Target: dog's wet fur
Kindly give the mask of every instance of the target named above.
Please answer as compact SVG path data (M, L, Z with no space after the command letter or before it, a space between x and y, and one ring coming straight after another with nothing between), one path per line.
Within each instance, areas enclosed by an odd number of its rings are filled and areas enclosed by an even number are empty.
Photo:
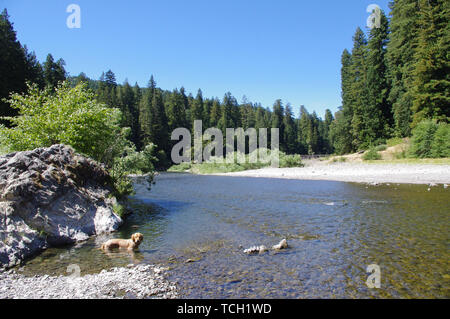
M134 233L131 237L130 239L111 239L102 244L101 247L102 250L109 250L117 248L122 249L133 250L137 249L142 242L143 240L143 234L139 233Z

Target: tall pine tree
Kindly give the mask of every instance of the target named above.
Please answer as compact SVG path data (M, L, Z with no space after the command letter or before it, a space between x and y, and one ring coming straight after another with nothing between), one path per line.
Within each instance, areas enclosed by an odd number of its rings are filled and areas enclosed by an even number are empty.
M450 5L449 1L443 0L419 0L418 41L418 45L414 57L416 61L414 70L413 94L413 100L412 105L413 117L412 128L425 119L435 119L445 122L450 122L450 64L449 60L450 44L450 27L449 23L450 11Z

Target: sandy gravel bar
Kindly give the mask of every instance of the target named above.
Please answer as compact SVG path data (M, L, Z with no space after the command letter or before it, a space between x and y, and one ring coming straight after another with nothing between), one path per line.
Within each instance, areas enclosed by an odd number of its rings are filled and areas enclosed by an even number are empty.
M238 176L268 178L279 178L309 180L321 180L350 182L371 183L389 183L412 184L450 184L450 165L418 164L375 164L353 163L335 163L331 164L313 163L301 168L267 168L237 172L212 175L231 176Z
M129 265L128 267L116 268L109 270L104 270L97 274L87 275L79 277L74 277L60 276L56 277L47 275L39 276L27 277L12 270L0 273L0 299L93 299L156 298L161 298L168 299L177 298L177 290L175 285L167 281L163 275L166 269L149 265Z

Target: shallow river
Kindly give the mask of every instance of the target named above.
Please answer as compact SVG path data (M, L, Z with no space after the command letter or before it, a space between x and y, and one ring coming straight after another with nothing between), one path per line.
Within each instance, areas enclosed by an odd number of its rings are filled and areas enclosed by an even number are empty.
M259 179L239 177L200 176L184 174L161 174L150 192L142 185L136 184L137 193L133 200L134 214L128 218L124 227L118 233L90 240L77 246L47 250L20 269L26 274L65 274L69 264L79 264L82 274L98 272L102 269L134 263L157 263L170 267L169 279L177 282L181 297L196 298L369 298L373 297L400 298L450 298L449 240L450 210L450 190L441 186L429 188L424 185L387 185L371 186L353 183L275 179ZM114 237L128 237L134 232L144 233L144 241L137 253L131 254L124 252L106 254L96 248L105 240ZM245 255L242 250L254 245L272 246L285 237L291 248L278 252L271 251L260 255ZM368 276L367 267L373 263L380 267L380 289L369 289L366 283Z

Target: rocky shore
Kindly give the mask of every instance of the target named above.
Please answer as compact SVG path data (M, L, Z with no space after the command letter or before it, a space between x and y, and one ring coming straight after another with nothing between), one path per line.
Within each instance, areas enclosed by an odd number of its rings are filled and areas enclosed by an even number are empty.
M317 161L306 162L305 167L295 168L268 168L221 174L211 174L214 175L256 177L265 178L280 178L291 179L314 180L341 181L373 184L388 183L413 184L450 184L450 165L414 164L377 164L355 163L324 163Z
M8 268L19 264L25 259L33 256L50 246L64 245L86 240L91 236L115 231L122 223L122 219L114 213L113 208L115 201L110 186L110 177L107 171L98 163L74 152L71 148L64 145L54 145L48 148L40 148L30 151L12 153L0 158L0 268Z
M176 286L165 278L164 274L167 269L154 266L153 265L130 265L125 268L113 268L110 270L104 270L98 274L86 275L81 277L71 276L61 276L55 277L46 275L42 276L27 277L14 270L10 270L5 272L0 272L0 299L118 299L126 299L161 298L168 299L177 298L178 295Z

